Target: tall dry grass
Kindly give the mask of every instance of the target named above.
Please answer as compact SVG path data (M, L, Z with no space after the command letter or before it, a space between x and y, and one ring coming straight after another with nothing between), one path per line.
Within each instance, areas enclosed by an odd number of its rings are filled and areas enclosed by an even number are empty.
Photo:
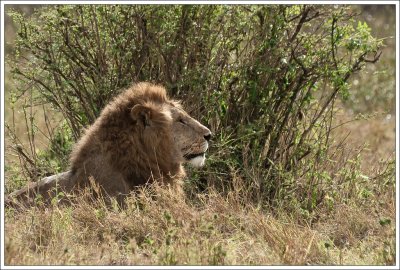
M11 210L7 212L5 252L6 265L345 265L392 264L394 259L393 241L394 231L393 224L379 224L379 216L368 207L356 208L346 205L337 208L328 215L321 213L320 219L316 223L300 225L296 217L284 212L272 214L254 206L240 191L234 192L225 197L211 190L208 194L197 194L196 202L180 197L172 190L154 185L144 190L137 196L130 197L126 209L108 207L100 200L93 201L87 194L80 197L75 205L68 207L54 205L52 208L42 209L36 207L28 209L18 214ZM394 209L385 207L379 209L380 213L393 217Z

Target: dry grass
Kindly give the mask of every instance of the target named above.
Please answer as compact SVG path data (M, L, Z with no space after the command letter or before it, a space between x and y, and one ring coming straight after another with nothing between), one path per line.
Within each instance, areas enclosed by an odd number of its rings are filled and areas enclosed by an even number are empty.
M282 211L266 211L256 207L240 192L233 191L225 197L211 190L208 194L197 194L195 201L179 196L173 190L154 186L128 198L128 208L108 207L100 200L92 201L88 193L81 196L76 204L68 207L55 205L46 209L35 207L16 212L13 208L7 210L5 222L5 265L223 265L339 265L394 264L395 211L393 198L387 193L378 198L379 202L372 208L368 205L337 205L332 212L323 210L318 221L307 225L300 225L298 218ZM384 217L388 218L393 222L382 221Z

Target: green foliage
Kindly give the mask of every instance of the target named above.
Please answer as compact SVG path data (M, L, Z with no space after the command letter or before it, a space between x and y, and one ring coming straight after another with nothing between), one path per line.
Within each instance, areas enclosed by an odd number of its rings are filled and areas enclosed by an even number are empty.
M6 190L5 188L6 195L7 194L15 190L22 188L26 182L23 175L21 173L21 169L17 166L5 164L4 171L4 173L13 179L13 180L10 184L5 186Z
M345 103L348 108L358 113L363 113L373 111L379 109L389 114L395 114L395 82L394 80L396 69L394 68L396 59L394 58L395 52L395 10L390 6L381 6L380 8L374 9L361 9L362 18L372 25L379 21L385 27L377 27L374 32L374 36L379 39L383 43L382 50L382 55L379 61L376 65L367 65L363 73L352 76L350 80L352 91L354 94L350 96L348 101ZM359 44L359 40L353 40L353 42ZM370 20L372 13L374 18Z
M345 6L311 5L181 5L167 6L139 5L52 5L40 9L29 19L14 11L9 13L18 27L15 56L11 61L12 72L19 83L16 91L21 93L30 83L36 92L35 100L49 103L63 114L69 130L58 134L52 140L57 149L52 146L58 158L70 151L71 141L78 139L84 126L93 123L103 107L121 89L136 81L151 81L163 84L168 88L171 96L182 99L192 115L210 126L215 135L208 165L204 172L196 172L195 181L203 179L226 192L232 185L233 172L245 182L246 189L258 200L271 204L282 203L288 198L306 212L312 211L326 198L327 190L321 190L321 183L329 183L333 176L318 166L327 156L333 106L338 94L345 99L351 95L349 77L364 67L366 62L374 62L379 59L378 51L382 43L371 36L368 25L357 21L351 9ZM343 171L344 183L350 183L359 176ZM220 263L222 248L215 247L216 263ZM368 190L363 190L360 196L369 197ZM327 197L331 205L335 197L331 194ZM174 259L170 253L165 259L169 262Z

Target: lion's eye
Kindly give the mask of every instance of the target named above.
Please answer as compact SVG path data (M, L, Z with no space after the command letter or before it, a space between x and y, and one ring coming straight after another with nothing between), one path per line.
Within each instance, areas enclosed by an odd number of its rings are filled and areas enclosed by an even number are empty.
M179 122L185 125L186 125L186 123L183 119L179 119Z

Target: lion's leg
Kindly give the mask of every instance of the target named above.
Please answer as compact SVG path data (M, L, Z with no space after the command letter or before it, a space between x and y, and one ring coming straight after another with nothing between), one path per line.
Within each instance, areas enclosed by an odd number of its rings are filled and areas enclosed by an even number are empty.
M15 191L11 193L5 197L5 206L16 206L20 204L25 206L29 206L34 204L36 200L41 201L45 203L49 203L53 197L57 196L61 192L70 192L74 186L72 174L70 171L69 171L43 178L37 182L30 183L25 187L19 190Z
M77 170L76 175L77 181L81 187L90 187L93 193L92 194L96 196L101 196L108 204L111 202L111 198L115 198L120 205L124 205L124 200L129 193L130 189L121 173L115 171L110 165L103 157L99 155L92 158L88 161L80 168Z

